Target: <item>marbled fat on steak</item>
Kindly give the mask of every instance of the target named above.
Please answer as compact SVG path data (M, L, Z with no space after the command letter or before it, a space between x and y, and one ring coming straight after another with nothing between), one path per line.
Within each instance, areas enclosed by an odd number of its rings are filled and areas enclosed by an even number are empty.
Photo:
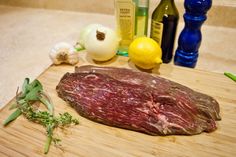
M216 130L216 120L220 120L219 111L219 105L216 100L211 97L201 93L194 91L189 88L179 84L157 76L153 76L149 74L128 69L121 68L86 66L77 67L75 73L66 73L63 77L56 88L59 96L73 106L77 110L79 114L94 121L113 126L142 132L153 135L172 135L176 134L183 135L189 135L198 134L202 132L210 132Z

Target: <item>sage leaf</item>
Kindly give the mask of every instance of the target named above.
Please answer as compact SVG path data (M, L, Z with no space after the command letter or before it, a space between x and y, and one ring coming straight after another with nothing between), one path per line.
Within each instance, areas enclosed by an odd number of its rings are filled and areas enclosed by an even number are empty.
M18 118L22 113L20 109L18 109L12 113L3 123L4 126L8 125L8 124Z

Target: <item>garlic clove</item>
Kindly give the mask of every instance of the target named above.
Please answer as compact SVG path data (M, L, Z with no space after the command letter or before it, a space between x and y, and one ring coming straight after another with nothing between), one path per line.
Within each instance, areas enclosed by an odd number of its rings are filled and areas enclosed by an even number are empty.
M79 59L78 56L78 54L73 46L69 44L64 42L59 42L61 43L57 43L52 49L49 55L54 64L59 65L57 64L65 63L74 64L78 63Z
M79 62L79 60L78 53L72 53L68 55L68 58L67 63L71 64L72 65L73 65Z
M52 60L53 63L57 65L62 63L62 61L57 59L57 51L54 49L52 49L49 55L51 60Z

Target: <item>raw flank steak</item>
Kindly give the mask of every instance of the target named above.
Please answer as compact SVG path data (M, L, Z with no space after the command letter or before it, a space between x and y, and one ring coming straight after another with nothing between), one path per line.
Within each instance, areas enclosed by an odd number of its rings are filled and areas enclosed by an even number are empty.
M94 121L108 125L127 129L146 133L152 135L191 135L198 134L202 132L211 132L217 129L216 121L221 119L219 113L220 112L219 105L216 100L209 96L195 91L187 87L169 80L157 76L153 76L147 73L137 71L123 68L103 67L89 66L76 67L75 73L67 73L64 75L56 88L59 96L77 110L78 113L83 116Z

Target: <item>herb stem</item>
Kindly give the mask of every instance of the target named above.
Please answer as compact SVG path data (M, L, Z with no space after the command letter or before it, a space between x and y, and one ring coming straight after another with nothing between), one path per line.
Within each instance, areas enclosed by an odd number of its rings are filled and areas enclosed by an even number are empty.
M45 99L41 97L39 97L39 99L48 109L50 114L53 115L54 113L54 108L52 104L48 101Z
M47 154L49 150L52 140L52 136L50 135L49 135L48 134L47 139L44 149L44 154Z

